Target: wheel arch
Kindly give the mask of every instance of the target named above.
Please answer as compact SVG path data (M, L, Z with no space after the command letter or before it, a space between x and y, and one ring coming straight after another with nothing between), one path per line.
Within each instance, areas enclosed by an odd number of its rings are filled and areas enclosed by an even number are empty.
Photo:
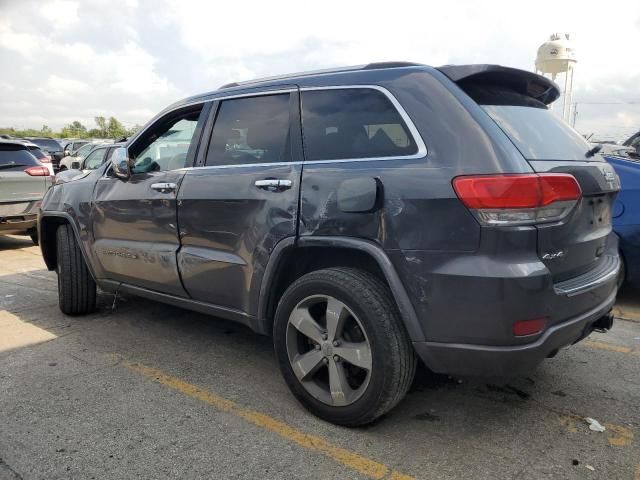
M38 228L41 251L47 268L51 271L56 269L57 265L57 257L56 232L59 226L67 224L71 226L73 233L82 253L84 260L91 275L95 282L96 278L92 266L87 255L76 224L72 216L65 212L41 212L38 221Z
M302 275L319 269L340 266L359 268L369 272L381 279L389 287L409 336L412 341L424 341L424 334L405 288L394 267L382 248L372 241L351 237L314 236L300 238L296 241L293 237L285 239L278 243L269 258L261 284L258 306L258 330L265 334L271 334L275 311L279 300L287 287Z

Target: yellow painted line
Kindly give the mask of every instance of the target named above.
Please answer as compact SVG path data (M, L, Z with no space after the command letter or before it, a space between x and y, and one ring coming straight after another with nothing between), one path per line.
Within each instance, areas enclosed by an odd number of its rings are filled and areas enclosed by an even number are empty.
M128 368L172 389L210 405L217 409L243 419L249 423L269 431L287 440L310 450L321 454L336 462L374 479L399 480L410 480L415 478L390 469L383 464L365 457L349 450L339 447L319 437L305 433L292 427L285 423L260 412L247 408L213 393L174 377L172 377L157 369L137 363L124 363Z
M628 306L617 306L613 308L613 313L616 318L627 321L638 323L640 323L640 307L634 306Z
M581 343L588 347L598 349L616 352L620 353L631 354L631 353L636 354L636 352L632 348L618 345L609 343L589 340L586 340Z
M634 480L640 480L640 464L638 464L635 473Z
M633 442L634 436L633 432L629 429L620 425L605 423L604 425L608 432L613 432L608 434L608 441L610 445L617 446L624 446L628 445Z
M632 431L626 427L620 425L608 423L604 423L608 443L613 446L620 447L630 445L634 439L634 435ZM581 428L588 432L588 427L584 416L573 414L564 414L559 416L559 423L570 433L577 433L579 428Z

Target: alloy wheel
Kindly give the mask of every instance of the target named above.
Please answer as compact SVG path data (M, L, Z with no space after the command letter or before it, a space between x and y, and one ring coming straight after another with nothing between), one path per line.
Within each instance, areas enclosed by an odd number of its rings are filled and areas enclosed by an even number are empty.
M372 366L372 356L370 344L360 320L343 302L331 296L325 295L314 295L304 299L295 306L288 319L286 338L287 353L292 370L304 388L316 399L330 406L347 406L358 400L365 391L370 381Z

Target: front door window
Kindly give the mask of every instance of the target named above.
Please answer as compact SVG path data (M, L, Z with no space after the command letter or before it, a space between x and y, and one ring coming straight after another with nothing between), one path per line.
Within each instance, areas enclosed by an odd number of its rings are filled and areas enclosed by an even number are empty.
M134 159L132 170L133 174L145 173L157 171L169 171L186 167L188 153L198 122L200 110L196 110L173 118L154 127L131 149Z

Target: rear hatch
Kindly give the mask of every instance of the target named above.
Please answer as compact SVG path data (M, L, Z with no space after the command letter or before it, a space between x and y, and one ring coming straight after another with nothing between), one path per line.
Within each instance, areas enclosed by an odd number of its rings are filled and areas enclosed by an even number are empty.
M612 228L612 209L620 184L613 167L606 162L581 135L546 106L558 98L558 87L550 80L530 72L489 65L479 66L445 67L440 68L483 108L509 138L536 173L565 173L573 175L581 186L582 196L568 216L560 221L537 224L538 250L539 257L549 270L556 284L595 271L605 271L612 262L618 263L608 252L607 244Z
M50 176L48 168L42 164L22 145L0 143L0 222L4 218L18 216L35 213L34 206L41 200L50 184Z

